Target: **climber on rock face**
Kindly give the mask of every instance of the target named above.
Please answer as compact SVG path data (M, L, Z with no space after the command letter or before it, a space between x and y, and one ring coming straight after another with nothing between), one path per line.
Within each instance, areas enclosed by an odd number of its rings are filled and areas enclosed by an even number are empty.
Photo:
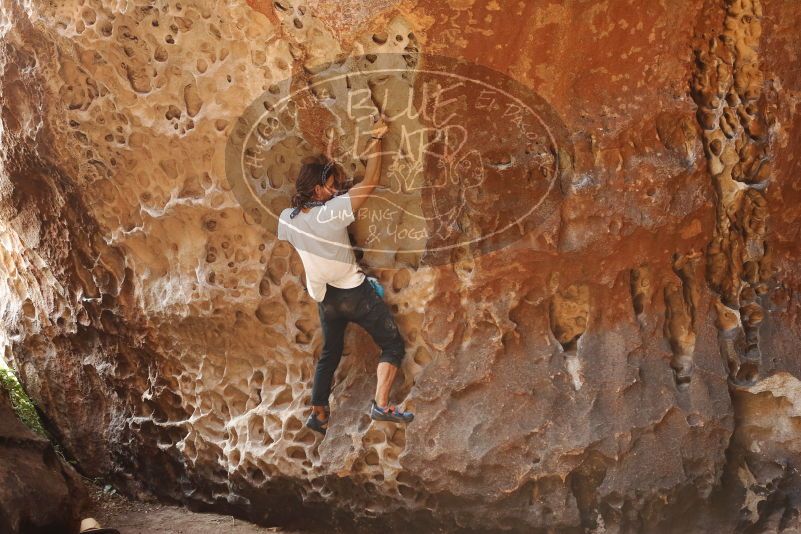
M329 398L333 376L342 356L345 330L348 322L355 322L364 328L382 349L377 369L376 397L371 401L370 413L371 419L407 423L413 419L413 415L389 404L389 395L396 373L405 354L405 344L390 311L378 292L383 292L376 280L367 277L357 264L346 227L355 221L355 213L371 194L379 182L381 166L381 140L388 129L383 116L375 117L367 152L367 161L364 179L344 194L337 194L337 169L333 161L326 163L307 163L303 165L295 182L296 193L292 200L292 207L281 211L278 224L277 239L289 241L299 253L305 269L307 290L317 305L324 339L322 352L316 366L312 391L313 409L305 425L325 435L330 415Z

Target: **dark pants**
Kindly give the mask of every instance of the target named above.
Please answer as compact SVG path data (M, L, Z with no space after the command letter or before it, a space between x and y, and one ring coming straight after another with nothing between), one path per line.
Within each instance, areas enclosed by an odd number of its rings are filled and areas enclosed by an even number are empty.
M354 322L366 330L383 350L378 362L389 362L399 367L405 353L405 344L388 307L366 278L362 284L354 288L342 289L327 285L324 300L317 304L324 338L323 348L316 367L312 393L312 404L316 406L327 406L333 377L342 355L345 330L348 322Z

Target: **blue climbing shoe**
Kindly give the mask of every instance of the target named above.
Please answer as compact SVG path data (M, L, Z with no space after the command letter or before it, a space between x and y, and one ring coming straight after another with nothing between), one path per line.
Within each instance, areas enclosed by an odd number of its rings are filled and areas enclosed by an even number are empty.
M407 412L401 411L395 406L390 405L385 409L380 408L374 400L372 400L370 414L371 419L379 421L387 421L401 423L410 423L414 418L414 414L411 412Z
M327 418L321 421L316 416L313 410L306 422L306 426L311 429L319 433L326 434L327 427L330 417L329 412L326 412Z

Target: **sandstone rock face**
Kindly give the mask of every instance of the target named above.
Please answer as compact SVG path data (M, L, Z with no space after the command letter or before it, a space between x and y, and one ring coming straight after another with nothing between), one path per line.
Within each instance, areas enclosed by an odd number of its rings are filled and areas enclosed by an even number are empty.
M80 520L78 511L87 498L86 491L75 471L58 456L47 439L35 433L19 420L13 408L7 391L0 386L0 531L8 534L35 532L77 532Z
M415 0L119 3L0 0L2 127L0 218L3 345L58 439L86 475L103 477L128 494L158 496L271 524L301 526L330 521L396 529L420 528L636 532L789 531L797 526L799 445L796 433L801 350L799 243L801 142L798 10L794 0L677 0L663 3L460 0L421 2ZM375 108L401 113L406 97L445 72L471 75L453 99L454 123L425 123L427 115L401 114L389 126L381 191L352 229L365 266L380 277L409 349L392 397L417 413L408 428L372 421L364 414L373 391L378 350L361 329L351 325L332 397L333 422L324 441L304 427L314 366L322 342L315 304L303 290L303 265L288 243L276 241L271 213L284 207L302 160L327 151L352 179L364 171L362 122ZM532 129L508 107L493 107L478 85L487 71L532 107ZM357 108L344 104L359 91L369 97ZM240 148L240 171L232 171L231 146ZM511 217L531 204L537 208L524 220ZM372 236L377 227L407 230ZM287 98L299 87L307 98Z

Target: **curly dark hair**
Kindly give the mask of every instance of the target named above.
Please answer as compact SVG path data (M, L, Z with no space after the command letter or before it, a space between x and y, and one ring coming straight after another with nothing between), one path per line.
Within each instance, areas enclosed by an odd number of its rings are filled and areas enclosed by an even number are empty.
M295 181L295 193L291 200L292 207L297 208L302 207L307 203L313 200L315 186L324 184L333 173L336 183L341 183L344 174L342 169L339 164L335 161L324 158L315 158L303 164Z

